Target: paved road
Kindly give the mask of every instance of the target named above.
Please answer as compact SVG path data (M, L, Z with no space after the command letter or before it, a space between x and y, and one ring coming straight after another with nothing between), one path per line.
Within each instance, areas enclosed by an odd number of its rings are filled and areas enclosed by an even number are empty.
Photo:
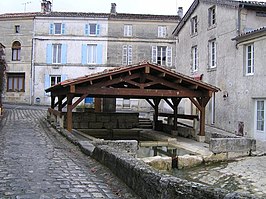
M67 141L57 133L48 128L44 119L46 112L43 108L31 108L20 106L6 106L5 116L2 118L0 126L0 198L9 198L24 199L41 198L45 199L52 198L134 198L138 198L135 194L118 179L106 168L94 160L82 154L78 148Z

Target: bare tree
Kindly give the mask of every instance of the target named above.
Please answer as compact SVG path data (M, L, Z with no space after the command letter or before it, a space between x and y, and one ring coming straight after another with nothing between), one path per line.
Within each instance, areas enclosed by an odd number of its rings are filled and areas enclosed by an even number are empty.
M5 47L1 42L0 45L0 114L1 116L3 111L2 100L2 94L4 90L5 75L5 71L7 66L4 56L5 55L4 51Z

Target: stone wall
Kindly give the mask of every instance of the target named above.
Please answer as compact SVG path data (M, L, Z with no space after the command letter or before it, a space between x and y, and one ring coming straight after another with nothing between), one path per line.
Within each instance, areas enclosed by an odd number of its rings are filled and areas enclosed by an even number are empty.
M255 198L249 195L237 193L229 193L229 191L222 189L214 188L197 183L192 182L168 175L162 174L157 171L144 163L126 154L122 153L117 150L105 145L103 146L98 146L93 150L92 155L98 161L105 165L110 169L131 188L137 193L144 199L148 198L169 199L174 198L181 199L185 198L190 199L207 199L220 199L224 198L226 199Z
M138 120L139 114L137 113L101 113L81 112L73 112L73 128L76 129L128 129L138 127ZM65 112L65 120L64 124L66 129L66 121L67 117Z

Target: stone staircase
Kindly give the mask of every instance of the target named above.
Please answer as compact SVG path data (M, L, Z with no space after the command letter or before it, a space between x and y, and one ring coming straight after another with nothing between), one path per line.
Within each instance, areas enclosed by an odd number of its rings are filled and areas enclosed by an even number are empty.
M152 121L150 119L146 118L139 118L139 128L146 129L152 129L153 128Z

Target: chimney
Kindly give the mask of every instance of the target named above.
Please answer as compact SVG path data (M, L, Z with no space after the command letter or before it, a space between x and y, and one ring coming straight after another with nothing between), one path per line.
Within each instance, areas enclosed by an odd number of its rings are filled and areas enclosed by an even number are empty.
M181 18L183 17L183 7L178 7L177 15Z
M46 0L42 0L41 7L41 12L43 13L47 13L51 12L52 8L52 3L50 1Z
M116 3L111 3L111 13L112 15L116 15L117 11L116 13Z

